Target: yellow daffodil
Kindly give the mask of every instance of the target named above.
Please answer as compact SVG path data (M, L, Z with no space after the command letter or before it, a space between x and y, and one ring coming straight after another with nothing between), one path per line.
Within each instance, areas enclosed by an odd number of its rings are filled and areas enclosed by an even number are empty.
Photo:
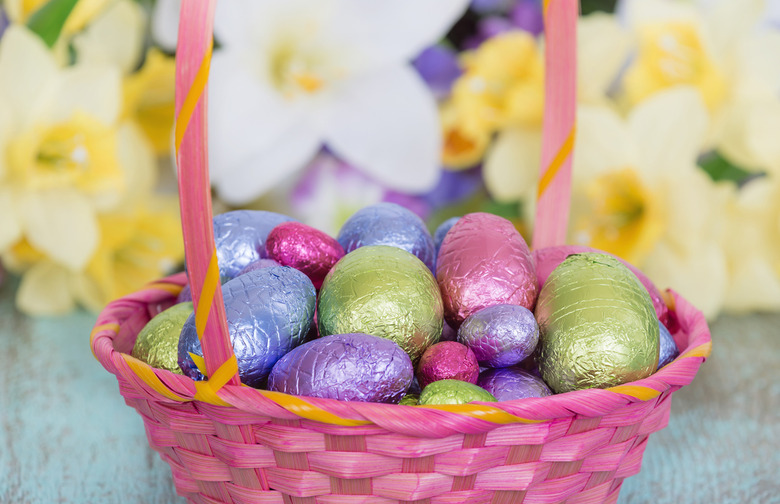
M65 23L62 33L66 36L72 35L80 30L104 9L109 0L79 0L76 4ZM22 24L27 22L30 17L39 9L46 4L48 0L6 0L4 3L5 10L12 22Z

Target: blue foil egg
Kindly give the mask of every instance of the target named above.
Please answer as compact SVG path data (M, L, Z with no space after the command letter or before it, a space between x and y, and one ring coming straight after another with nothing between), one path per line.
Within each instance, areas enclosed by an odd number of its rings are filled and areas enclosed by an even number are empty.
M674 340L666 326L659 320L660 338L660 345L658 369L659 369L673 361L679 354L679 351Z
M213 220L216 251L219 266L220 274L224 281L236 277L246 266L262 258L264 254L266 238L272 229L283 222L294 221L291 217L269 211L239 210L225 213L215 216Z
M227 322L231 340L238 363L239 373L242 383L254 387L262 386L275 363L285 354L303 342L312 325L314 315L316 295L313 284L303 273L288 267L277 266L253 271L235 278L222 286ZM202 356L202 349L196 333L193 313L185 323L179 340L178 351L179 365L185 375L197 380L204 378L191 358L190 353Z
M433 237L436 255L438 255L439 250L444 239L447 233L458 221L461 217L452 217L443 222L435 231Z
M435 266L435 249L433 239L424 222L415 214L409 210L397 204L384 202L363 208L351 216L342 227L337 238L346 254L360 247L371 245L384 245L400 248L418 257L427 267L433 271Z
M457 341L471 348L481 365L491 367L505 367L515 365L530 356L536 348L539 340L539 328L532 312L523 306L507 304L498 304L481 309L469 316L459 328Z
M547 397L553 393L543 380L523 370L516 367L489 369L481 373L476 384L483 388L495 396L498 401L505 401L524 398L535 397Z

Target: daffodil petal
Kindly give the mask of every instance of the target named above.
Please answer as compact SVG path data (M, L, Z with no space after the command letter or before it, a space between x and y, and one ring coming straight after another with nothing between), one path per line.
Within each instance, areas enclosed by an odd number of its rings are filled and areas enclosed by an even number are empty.
M119 163L125 178L127 190L122 201L126 203L146 197L152 193L157 180L157 167L152 146L136 124L128 121L121 124L117 132L117 152Z
M174 52L177 45L179 18L181 4L181 0L157 0L154 4L151 21L151 31L152 39L162 48L168 52Z
M499 133L494 144L487 153L483 169L483 177L487 188L492 197L499 201L511 202L532 196L536 188L540 164L541 146L541 132L537 129L531 129L511 128Z
M6 29L0 41L0 96L3 96L8 107L3 113L13 115L16 124L28 128L40 115L52 94L58 79L58 68L52 56L41 39L22 26L12 25Z
M674 20L681 21L697 21L699 17L694 6L689 3L677 2L673 2L665 0L622 0L616 9L620 14L626 25L633 30L644 23L665 22Z
M74 309L75 303L69 287L71 274L65 267L48 261L44 261L35 265L23 275L16 297L16 304L19 310L28 315L35 316L46 316L63 315Z
M4 252L7 248L15 243L21 236L21 227L19 223L19 218L14 203L13 194L9 188L0 188L0 253Z
M138 3L128 0L119 0L112 4L83 32L74 38L73 43L78 55L78 62L99 65L119 65L123 73L128 74L134 70L139 61L143 46L143 42L145 18L141 7Z
M441 148L441 133L435 99L419 76L408 66L398 66L353 80L346 85L334 96L324 117L324 128L327 145L335 152L356 167L392 189L405 192L421 192L432 189L439 180L439 163Z
M72 190L59 189L25 193L19 197L19 213L23 222L23 229L27 238L32 245L56 261L73 270L79 270L84 267L94 252L98 242L98 228L93 209L84 196Z
M637 167L644 176L675 176L682 167L695 166L695 161L704 144L709 124L709 116L699 93L693 87L681 86L658 92L644 100L633 109L628 119L628 123L637 151Z
M608 89L617 76L628 55L631 44L631 35L619 25L614 16L603 13L595 13L581 18L577 28L578 74L577 78L578 90L578 102L583 103L596 103L605 101Z
M745 254L741 254L738 260L734 261L729 272L729 284L724 304L724 310L733 313L746 313L758 310L769 311L780 311L780 280L777 270L773 268L767 256L751 252Z
M713 56L722 58L732 50L754 27L760 18L765 4L772 3L765 0L742 0L738 2L721 0L713 3L711 7L703 10L703 15L707 37L711 44Z
M95 118L106 125L111 125L117 120L121 105L121 78L118 69L106 66L78 65L74 67L63 70L56 95L47 112L48 118L53 122L65 121L71 118L75 112L83 112Z
M633 146L634 142L631 137L628 127L616 112L606 106L580 105L577 112L577 133L575 143L572 173L576 184L579 181L588 181L610 170L618 170L632 167L635 163Z

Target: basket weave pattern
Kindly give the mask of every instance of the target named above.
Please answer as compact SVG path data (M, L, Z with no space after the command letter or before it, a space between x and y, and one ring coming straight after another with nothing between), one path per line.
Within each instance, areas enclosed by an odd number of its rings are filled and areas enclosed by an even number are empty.
M221 395L235 407L218 406L191 399L195 393L189 379L166 371L149 368L172 393L188 401L174 400L149 387L128 365L128 355L138 332L152 316L173 303L176 291L187 279L178 274L109 305L98 320L91 344L97 357L117 377L124 400L142 416L150 445L170 464L178 493L194 503L212 504L287 503L299 504L376 503L585 503L616 502L623 479L638 472L648 435L667 425L673 392L690 381L709 350L709 332L701 314L674 293L677 342L682 356L649 378L626 385L634 390L656 391L654 397L644 398L598 389L577 391L541 399L527 399L491 404L533 422L501 425L446 411L418 407L308 399L315 406L366 424L350 426L333 425L300 418L248 387L226 386Z

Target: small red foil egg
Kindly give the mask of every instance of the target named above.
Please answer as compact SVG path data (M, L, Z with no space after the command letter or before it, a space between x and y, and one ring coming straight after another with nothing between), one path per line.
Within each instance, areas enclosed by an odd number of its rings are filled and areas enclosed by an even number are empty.
M321 286L325 277L330 270L344 255L344 251L341 245L335 239L312 227L296 222L288 222L276 226L269 234L266 241L266 255L280 264L294 268L306 274L318 290Z
M475 384L479 376L479 366L475 355L471 349L460 343L452 341L445 341L430 346L423 354L418 365L417 378L422 388L433 382L446 379L451 379L463 381Z

